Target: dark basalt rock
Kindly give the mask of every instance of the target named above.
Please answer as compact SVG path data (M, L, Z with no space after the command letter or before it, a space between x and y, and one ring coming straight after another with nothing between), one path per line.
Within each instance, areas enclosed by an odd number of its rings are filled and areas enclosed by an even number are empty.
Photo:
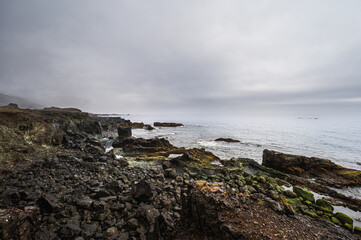
M219 141L231 143L238 143L241 141L229 138L218 138L216 139L215 140L215 141Z
M143 180L138 183L132 186L131 193L133 198L137 200L137 201L146 202L152 199L155 193L155 188L154 184L148 181L144 180Z
M361 171L345 168L330 161L331 160L312 157L308 157L296 155L286 154L278 152L265 149L263 153L263 158L262 165L287 173L292 174L297 176L315 178L319 182L326 185L335 187L356 186L361 186Z
M34 239L36 233L38 230L40 220L41 222L40 213L40 209L36 207L32 206L28 206L22 210L15 208L0 209L0 239L8 240L17 239Z
M179 239L297 239L306 240L315 238L320 239L358 239L351 233L327 221L314 221L305 216L297 214L292 217L285 215L283 207L277 202L261 194L246 195L240 194L235 195L230 192L216 191L217 187L212 187L211 183L203 181L196 181L188 190L182 193L182 208L181 221L183 224ZM279 232L282 228L282 233Z
M146 130L154 130L155 128L150 125L145 125L144 128Z
M189 163L193 162L198 163L204 163L209 164L214 161L220 161L220 158L215 155L211 152L206 151L203 147L202 149L195 148L188 150L181 156L170 160L170 161L173 165L182 167Z
M154 122L154 124L153 125L157 127L173 127L184 126L183 124L179 123L163 122Z
M37 200L37 203L42 210L49 212L53 212L55 209L56 205L58 201L58 200L54 195L45 193Z
M167 155L174 152L178 151L182 151L185 149L183 148L178 148L169 143L169 141L163 138L143 139L145 138L127 138L122 140L120 139L115 140L112 145L115 149L121 147L126 154L131 154L135 155L140 154L151 154L158 153L161 155Z
M127 127L119 127L118 129L118 133L119 139L122 139L129 138L133 135L132 134L131 128Z

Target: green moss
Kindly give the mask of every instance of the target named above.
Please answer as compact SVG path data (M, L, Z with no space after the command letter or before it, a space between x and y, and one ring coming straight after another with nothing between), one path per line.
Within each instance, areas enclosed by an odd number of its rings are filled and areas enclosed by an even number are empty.
M318 216L319 215L314 212L306 210L307 211L304 211L305 214L309 216L314 218Z
M340 221L336 218L335 217L331 217L331 221L336 224L338 225L342 225Z
M357 226L355 226L354 231L354 233L359 235L360 237L361 235L361 227Z
M339 212L335 214L335 216L342 224L346 224L346 223L351 225L352 227L353 223L353 219L347 215L343 213Z
M321 211L316 211L316 214L320 216L322 216L324 213Z
M353 225L346 223L342 226L345 228L351 231L353 230Z
M353 177L357 177L361 176L361 171L353 170L349 170L351 171L344 171L340 174L351 176Z
M330 221L332 220L328 217L330 216L324 215L321 217L328 221Z
M325 212L332 213L334 209L331 203L328 201L324 199L318 199L316 202L316 207L320 210Z
M294 193L295 192L297 196L301 197L305 200L307 200L313 203L315 202L314 195L309 191L300 187L296 186L294 186L293 189Z
M288 199L287 202L288 203L292 205L297 205L295 206L302 205L302 203L299 198L294 198L292 199Z

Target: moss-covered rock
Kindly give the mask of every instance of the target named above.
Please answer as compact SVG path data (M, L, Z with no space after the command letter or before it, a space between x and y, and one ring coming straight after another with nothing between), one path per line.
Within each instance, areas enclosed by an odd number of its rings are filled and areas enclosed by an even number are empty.
M316 211L316 214L319 216L321 216L325 214L321 211Z
M311 218L315 218L319 215L317 214L316 213L312 211L307 210L303 212L308 216L313 217Z
M342 224L346 224L346 223L351 225L352 227L353 223L353 219L347 215L343 213L339 212L335 214L335 216Z
M326 215L324 215L321 217L328 221L331 221L330 217Z
M316 207L320 210L325 212L332 213L334 209L331 203L328 201L324 199L318 199L316 202Z
M336 224L338 225L342 225L342 223L335 217L331 217L331 221Z
M284 190L283 193L286 197L292 198L296 198L297 196L295 193L289 190Z
M286 213L289 214L294 215L295 213L295 211L290 203L288 203L283 196L280 196L280 200L283 205L285 208Z
M262 183L266 183L266 181L265 177L261 176L257 176L256 180L258 181L256 182Z
M298 198L294 198L292 199L288 199L287 201L289 204L299 206L297 205L302 205L302 203L300 199Z
M361 227L357 226L355 226L354 231L354 233L360 236L361 236Z
M311 201L313 203L315 202L314 195L309 191L298 186L294 186L293 188L294 194L295 192L297 196L301 197L305 200Z
M353 225L346 223L342 226L345 228L351 231L353 230Z

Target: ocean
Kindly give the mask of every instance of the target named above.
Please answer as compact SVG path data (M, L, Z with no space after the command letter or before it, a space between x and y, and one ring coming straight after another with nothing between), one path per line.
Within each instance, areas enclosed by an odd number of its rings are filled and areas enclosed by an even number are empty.
M180 122L184 124L184 127L167 128L157 128L152 131L140 129L134 129L132 134L136 137L150 138L155 137L163 137L167 139L174 145L179 147L194 148L204 148L212 152L223 159L229 159L233 157L251 158L260 163L262 162L262 154L264 149L274 150L286 153L330 159L332 161L345 167L361 170L361 119L349 117L329 117L309 118L285 116L281 117L260 117L214 118L193 118L181 116L123 115L119 115L124 118L151 124L155 121L165 121ZM219 142L213 141L218 138L232 138L240 141L240 143L233 143Z

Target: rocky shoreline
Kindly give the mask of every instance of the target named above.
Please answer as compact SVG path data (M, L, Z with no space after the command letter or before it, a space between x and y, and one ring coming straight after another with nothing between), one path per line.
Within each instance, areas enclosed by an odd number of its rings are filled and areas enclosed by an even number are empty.
M134 123L118 117L101 117L83 112L77 109L58 109L30 110L1 108L0 116L0 239L216 239L360 239L361 230L348 215L334 211L334 206L341 205L357 211L361 211L361 201L340 194L328 187L360 186L360 172L348 169L320 160L285 154L265 150L263 166L250 159L235 159L223 160L204 149L188 149L175 147L165 139L144 139L131 137L131 128L143 128L149 130L154 127L143 123ZM117 132L115 139L109 139L105 132ZM178 124L164 123L163 127L182 126ZM106 146L110 141L113 149L106 151ZM325 197L318 199L310 190ZM305 168L314 162L312 170Z

